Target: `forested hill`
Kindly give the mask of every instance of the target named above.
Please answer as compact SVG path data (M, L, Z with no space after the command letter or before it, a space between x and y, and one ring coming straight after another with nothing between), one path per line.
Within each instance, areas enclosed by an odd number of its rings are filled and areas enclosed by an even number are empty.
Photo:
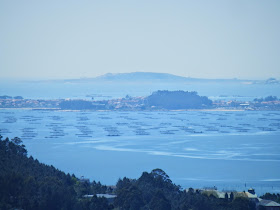
M19 138L15 138L10 141L8 138L4 139L0 136L0 210L11 209L44 209L48 210L65 209L107 210L105 209L126 210L168 210L172 209L177 210L186 210L190 209L195 210L206 210L239 209L245 210L255 209L255 204L243 197L220 199L212 195L206 195L192 189L187 192L183 190L172 182L166 173L160 169L155 169L150 173L144 172L139 179L132 179L124 178L119 180L114 191L110 188L102 185L93 181L78 179L74 175L66 174L51 166L40 163L31 157L27 157L27 151ZM113 202L109 204L106 198L94 196L90 198L83 195L94 195L98 193L112 193L117 196Z
M95 196L91 199L87 199L83 198L83 195L88 194L105 193L108 191L107 187L95 182L84 181L77 178L73 175L67 174L53 167L38 162L31 157L27 157L27 151L19 138L15 138L10 141L8 138L4 139L0 136L0 210L11 209L47 209L51 210L62 209L73 209L77 210L82 209L109 209L113 207L108 205L106 198L98 198Z
M248 198L242 197L220 199L212 195L209 196L191 188L187 192L181 189L180 186L173 184L166 173L160 169L155 169L150 173L144 172L140 178L135 180L126 178L119 180L117 184L117 196L114 203L114 206L120 209L124 209L161 210L210 210L224 210L228 209L235 210L252 210L256 209L255 203L251 202Z
M200 96L196 93L198 92L178 91L169 91L166 90L162 91L157 91L155 92L151 95L146 98L147 104L150 106L154 106L155 108L174 109L196 109L207 108L211 107L212 103L212 101L205 96Z

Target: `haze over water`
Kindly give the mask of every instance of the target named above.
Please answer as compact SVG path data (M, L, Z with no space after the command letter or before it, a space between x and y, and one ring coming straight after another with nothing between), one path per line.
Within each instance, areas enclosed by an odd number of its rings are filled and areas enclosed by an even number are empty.
M57 99L61 98L82 99L91 99L90 95L95 95L94 100L106 100L114 98L122 98L127 95L134 96L148 96L153 92L159 90L173 90L196 91L199 95L208 97L214 100L232 100L251 101L256 98L266 97L270 95L280 97L280 84L274 84L267 85L261 84L246 84L234 83L230 84L220 83L206 83L200 82L196 83L174 82L155 82L151 81L143 82L123 81L119 82L95 82L91 83L59 82L26 82L2 81L0 84L0 95L22 96L28 99Z

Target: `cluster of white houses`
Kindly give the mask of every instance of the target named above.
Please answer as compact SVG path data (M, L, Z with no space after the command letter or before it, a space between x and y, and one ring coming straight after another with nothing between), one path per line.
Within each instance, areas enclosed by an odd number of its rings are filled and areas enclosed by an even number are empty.
M190 190L194 192L199 192L199 193L208 195L208 196L212 195L218 198L231 200L237 197L245 197L256 203L256 204L257 209L274 210L280 210L280 204L276 202L270 200L266 200L258 197L254 189L250 188L247 192L243 191L244 192L228 191L218 191L216 187L212 187L214 188L195 189L195 190L191 188L185 190L188 192Z
M255 192L255 190L251 188L246 192L245 191L241 192L231 191L218 191L216 187L212 187L214 188L195 189L191 188L185 190L188 192L191 191L195 193L199 193L208 195L209 196L214 196L221 199L225 199L232 200L237 197L243 197L247 198L256 203L256 208L259 210L259 209L270 210L280 210L280 204L276 202L259 198ZM100 197L104 197L109 201L107 202L112 203L117 196L113 194L96 194L95 196ZM85 198L90 198L94 196L95 195L84 195Z

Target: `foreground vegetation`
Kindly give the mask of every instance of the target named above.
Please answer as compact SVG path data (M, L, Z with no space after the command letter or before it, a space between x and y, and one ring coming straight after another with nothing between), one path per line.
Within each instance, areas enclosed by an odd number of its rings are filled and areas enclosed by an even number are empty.
M51 166L40 163L32 157L27 157L27 151L19 138L15 138L10 141L8 138L3 140L1 135L0 140L0 209L53 209L51 210L60 209L110 209L106 199L102 198L93 197L91 201L82 197L85 194L105 193L107 191L107 187L95 182L86 182L77 178L73 175L67 174Z
M139 179L129 179L125 177L117 182L115 189L84 179L79 179L74 175L66 174L51 166L40 163L31 156L27 157L27 152L21 140L17 137L11 140L0 137L0 209L85 209L144 209L154 209L163 210L174 209L178 210L199 209L256 209L255 204L244 197L243 197L220 199L212 195L208 196L192 189L187 192L182 190L180 186L176 185L171 181L166 173L160 169L155 169L150 173L144 172ZM95 196L88 198L83 195L95 195L100 193L108 193L117 195L114 201L109 203L106 198ZM265 196L270 198L275 195L267 194ZM276 195L275 200L280 198Z

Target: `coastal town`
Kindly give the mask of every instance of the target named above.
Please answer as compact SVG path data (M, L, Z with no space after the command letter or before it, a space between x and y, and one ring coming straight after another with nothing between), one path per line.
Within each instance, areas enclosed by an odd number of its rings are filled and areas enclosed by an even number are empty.
M213 187L206 187L199 189L195 189L191 188L185 189L185 192L191 194L197 194L215 198L224 200L228 202L232 202L234 199L241 198L248 199L251 203L255 205L256 209L260 210L264 209L265 210L280 210L280 204L272 200L267 199L273 196L269 193L261 196L258 196L253 188L250 188L246 191L238 192L234 190L230 191L219 191L215 186ZM108 188L114 190L109 192L111 193L99 194L93 195L87 194L82 197L87 198L91 198L94 196L96 196L100 198L106 198L109 203L113 203L117 196L116 195L114 191L116 190L116 186L110 186L110 188Z
M185 190L186 192L202 194L208 196L208 197L212 196L216 198L223 199L230 201L237 198L244 198L255 204L256 208L260 210L260 209L269 210L271 209L276 210L280 210L280 204L272 200L270 200L271 196L272 195L268 193L264 195L260 196L258 196L253 188L250 188L246 191L238 192L234 190L223 191L219 191L216 186L212 187L206 187L201 189L197 189L189 188Z
M183 107L163 107L152 104L148 102L148 97L135 97L127 96L123 98L119 98L104 100L94 100L94 97L90 100L86 99L26 99L20 96L5 96L0 96L0 108L9 109L7 108L38 109L61 110L83 110L106 111L156 111L179 110L198 110L221 111L225 110L242 111L280 111L280 100L275 96L267 96L266 98L254 99L253 101L229 100L215 100L211 101L207 105L203 104L201 106ZM170 101L176 103L176 99L173 99ZM168 98L165 100L169 100Z

